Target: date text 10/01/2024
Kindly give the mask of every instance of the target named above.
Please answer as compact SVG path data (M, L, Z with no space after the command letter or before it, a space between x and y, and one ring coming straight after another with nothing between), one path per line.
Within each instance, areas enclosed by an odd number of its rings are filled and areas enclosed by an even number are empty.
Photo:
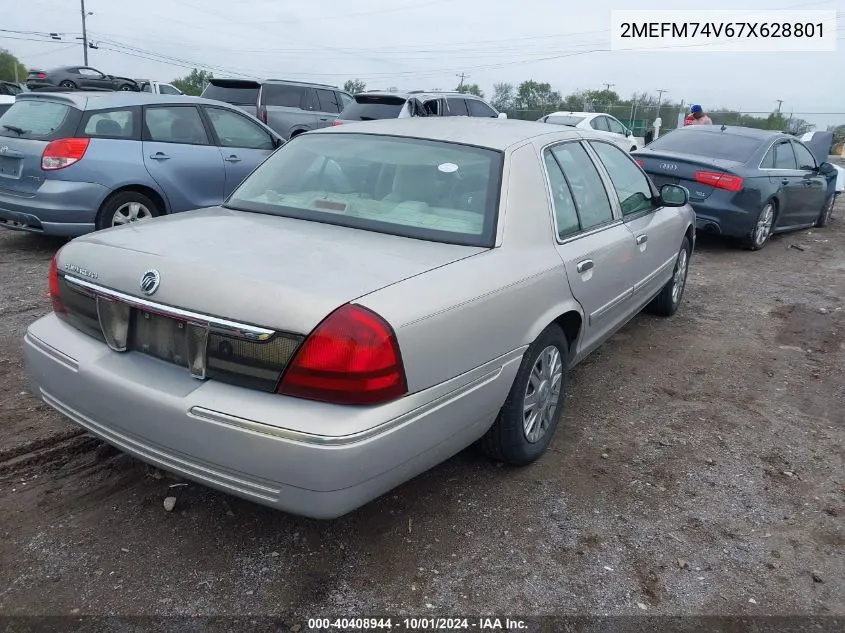
M490 630L509 631L524 630L528 627L524 620L505 618L486 617L480 618L463 618L413 617L399 619L385 618L308 618L307 625L309 630L377 630L381 629L424 630Z

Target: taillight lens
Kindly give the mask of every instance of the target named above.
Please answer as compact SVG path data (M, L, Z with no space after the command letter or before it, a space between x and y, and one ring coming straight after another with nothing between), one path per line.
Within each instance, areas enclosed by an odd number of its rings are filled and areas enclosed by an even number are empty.
M38 73L37 76L38 79L45 79L46 77L46 73Z
M346 304L331 314L310 334L289 365L276 390L280 394L338 404L357 405L374 405L398 398L407 393L407 383L396 337L388 323L377 314L361 306Z
M740 191L743 187L743 181L742 177L737 176L720 172L698 171L695 174L695 181L712 186L717 188L735 192Z
M61 314L68 313L63 303L60 292L58 273L58 264L57 266L58 252L51 260L49 271L49 294L54 312Z
M89 144L89 138L67 138L51 141L44 150L41 160L41 166L43 170L56 170L65 168L81 160L85 153Z
M640 167L644 168L645 166L645 165L644 161L639 159L635 159L635 161Z
M343 124L343 122L339 120L335 119L336 120L333 120L331 125L334 126L338 126Z

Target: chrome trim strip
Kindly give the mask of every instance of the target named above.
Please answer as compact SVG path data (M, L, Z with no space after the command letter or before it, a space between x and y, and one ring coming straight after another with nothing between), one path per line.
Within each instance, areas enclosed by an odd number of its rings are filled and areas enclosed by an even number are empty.
M656 269L645 278L643 279L634 286L634 293L638 292L651 283L656 278L663 273L666 268L677 260L678 255L674 255Z
M64 278L67 282L108 298L116 299L137 308L152 311L164 315L196 322L219 328L229 333L241 334L247 338L254 340L263 341L268 339L277 332L272 330L177 308L150 301L100 286L79 278L64 274Z
M324 446L339 446L357 443L388 432L400 426L408 424L445 406L494 380L501 374L504 367L500 366L492 371L432 401L384 423L357 433L340 436L329 436L313 434L279 427L232 415L198 406L193 406L187 413L193 417L210 422L274 437L279 439Z
M67 367L74 372L78 372L79 364L77 360L67 355L40 339L29 331L25 333L24 342L29 344L36 349L41 352Z
M633 296L635 288L631 287L621 294L596 310L590 314L590 322L591 322L600 318L617 306Z

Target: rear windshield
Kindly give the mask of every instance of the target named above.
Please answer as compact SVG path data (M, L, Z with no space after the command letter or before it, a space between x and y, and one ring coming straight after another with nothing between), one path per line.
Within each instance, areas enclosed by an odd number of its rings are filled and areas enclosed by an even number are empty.
M571 126L575 126L579 123L584 120L585 117L568 116L560 115L549 115L546 120L547 123Z
M339 117L339 119L365 121L383 119L397 118L406 100L402 97L394 96L357 95L343 110Z
M245 180L225 204L230 208L323 222L426 240L474 246L493 246L503 156L497 151L444 142L376 135L335 133L302 135L281 148Z
M202 97L220 101L236 105L256 105L258 100L259 86L258 82L231 80L233 81L212 81L205 89L202 94Z
M722 159L745 163L762 144L761 140L722 132L712 132L701 130L677 130L660 137L647 146L657 151L669 151L716 159Z
M17 100L2 117L0 121L0 136L35 138L44 139L49 137L62 126L71 111L71 107L65 104L44 100Z

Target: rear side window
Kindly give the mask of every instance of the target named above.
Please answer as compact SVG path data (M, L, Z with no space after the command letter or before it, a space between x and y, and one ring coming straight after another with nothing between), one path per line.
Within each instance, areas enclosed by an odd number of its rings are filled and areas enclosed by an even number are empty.
M83 121L83 135L90 137L121 138L133 138L135 127L135 112L130 109L89 113Z
M3 116L2 124L0 124L0 136L6 136L45 139L52 137L55 132L61 128L72 112L72 108L68 105L54 101L34 100L17 100Z
M257 103L260 85L256 82L231 80L229 81L213 80L205 89L201 95L205 98L216 100L237 105L254 105Z
M601 131L610 131L607 121L606 117L601 116L593 119L590 123L591 127L596 130Z
M443 114L446 116L468 116L467 103L465 99L459 98L447 98L448 110Z
M656 151L669 151L704 157L729 160L741 163L747 162L755 151L761 146L761 140L719 131L713 132L700 129L682 129L671 132L654 140L648 147Z
M209 145L208 137L197 109L192 106L167 106L163 107L146 107L144 118L147 131L145 137L151 141L186 144L203 145Z
M495 111L484 102L476 99L467 99L466 101L470 116L475 117L484 117L495 118L497 115Z
M555 146L551 151L564 173L571 188L573 196L575 200L582 229L587 230L609 222L613 219L612 208L604 185L594 163L580 143L571 142Z
M318 89L316 91L319 104L319 108L321 112L335 113L339 113L341 109L336 97L337 93L332 90Z
M261 105L301 108L305 106L305 101L307 94L307 88L300 86L281 84L263 84L261 95Z
M159 89L161 94L177 95L181 94L179 90L172 86L168 84L159 84Z
M406 101L403 97L385 95L357 95L351 103L345 107L339 119L364 121L382 119L398 118L400 112Z
M556 226L559 238L564 239L579 232L580 226L576 206L571 192L563 174L556 160L548 149L544 151L544 161L546 166L552 198Z

